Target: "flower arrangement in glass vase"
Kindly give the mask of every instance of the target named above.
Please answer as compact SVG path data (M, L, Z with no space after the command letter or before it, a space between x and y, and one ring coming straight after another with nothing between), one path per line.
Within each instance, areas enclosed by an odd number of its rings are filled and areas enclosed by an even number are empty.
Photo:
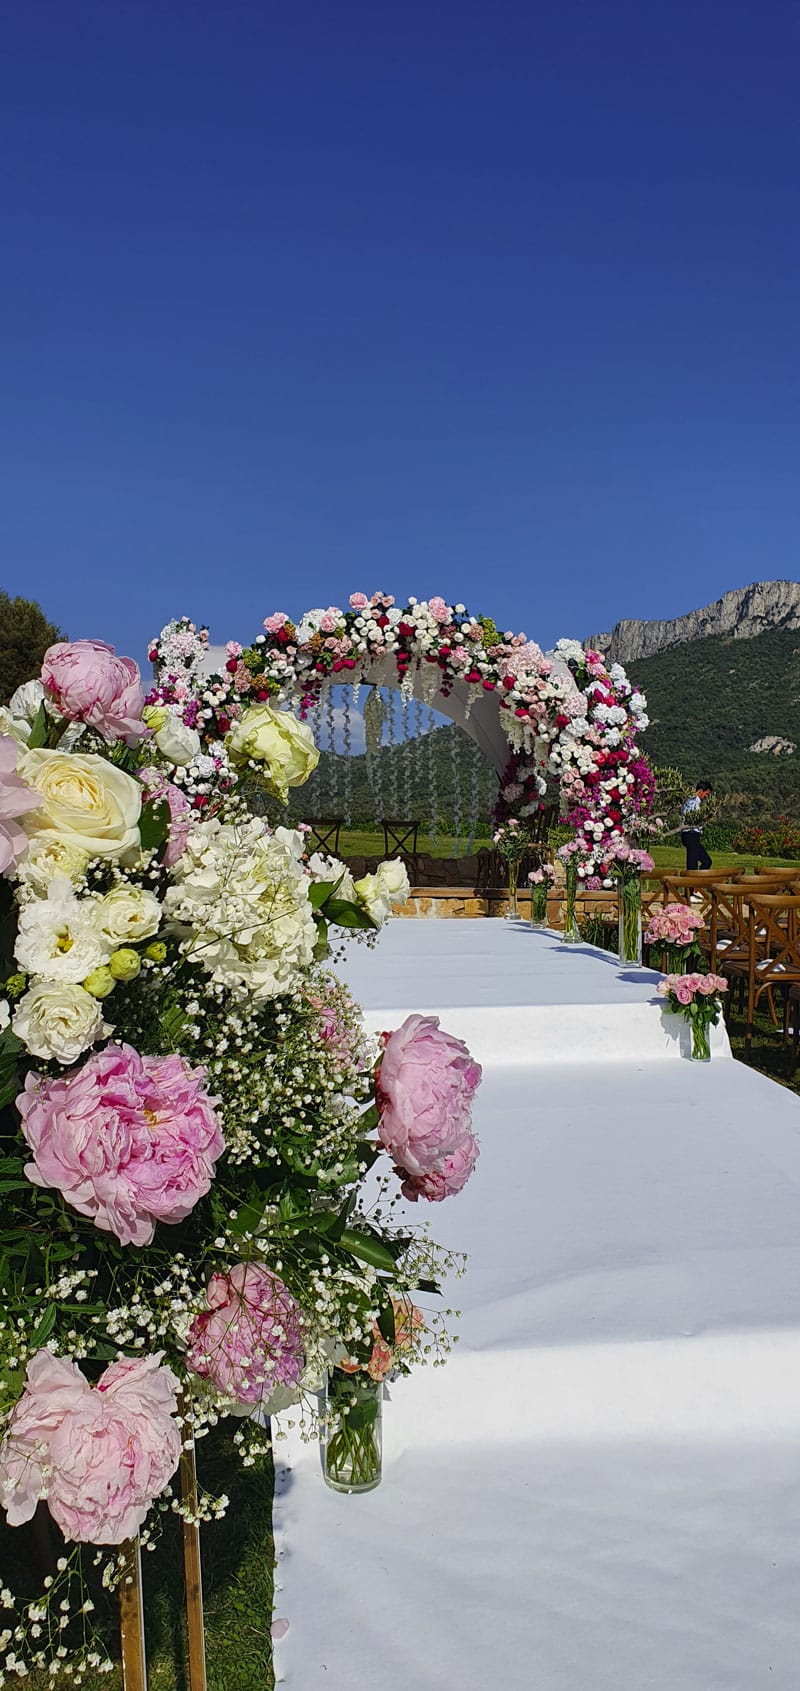
M728 991L728 983L725 978L713 973L699 974L669 974L659 982L657 992L666 999L665 1011L685 1017L691 1029L691 1055L693 1059L708 1061L711 1055L709 1029L718 1024L722 1011L722 994Z
M687 963L700 959L702 955L696 936L704 925L704 917L688 905L675 901L651 913L644 935L645 941L657 955L662 972L667 975L685 973Z
M507 908L505 913L507 919L515 919L519 917L518 894L518 880L519 866L526 853L530 850L531 838L529 829L515 817L510 817L496 829L493 838L494 844L507 869L509 894Z
M549 891L555 883L556 875L555 867L549 863L545 863L530 871L527 878L531 889L531 905L530 920L532 928L546 926L547 916L547 903Z
M80 1681L91 1667L110 1667L108 1636L95 1621L92 1591L116 1588L127 1564L119 1547L138 1532L148 1544L171 1509L194 1521L222 1515L226 1498L181 1499L172 1489L180 1457L223 1416L234 1416L236 1450L249 1465L266 1449L265 1417L318 1391L335 1357L368 1362L378 1331L404 1365L447 1354L446 1311L412 1315L407 1346L402 1314L459 1263L421 1228L399 1223L398 1169L406 1197L435 1201L461 1189L478 1154L466 1109L481 1072L438 1028L393 1034L383 1053L330 964L330 934L347 929L373 936L406 890L404 870L391 862L357 885L337 859L306 856L304 831L271 826L245 802L254 769L278 796L307 775L317 756L309 730L286 712L224 714L208 701L199 661L206 642L185 619L169 626L170 675L159 677L148 704L136 665L99 641L60 642L0 717L0 1165L4 1208L0 1284L0 1499L9 1527L21 1527L46 1503L57 1570L35 1594L3 1588L0 1683L40 1671ZM392 1095L392 1037L409 1049L414 1119ZM364 1182L383 1162L386 1197L377 1216Z
M642 918L641 885L642 876L654 870L654 859L647 851L630 845L625 839L613 841L613 852L604 865L605 873L617 883L619 905L618 938L618 955L621 963L641 965L642 960Z

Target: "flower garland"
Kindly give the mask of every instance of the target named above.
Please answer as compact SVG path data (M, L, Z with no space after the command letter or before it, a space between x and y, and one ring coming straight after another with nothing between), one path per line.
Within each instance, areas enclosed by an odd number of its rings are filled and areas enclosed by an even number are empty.
M377 1334L401 1370L449 1348L444 1315L433 1310L407 1321L413 1293L434 1287L457 1262L420 1228L394 1225L391 1207L400 1194L435 1202L462 1188L478 1156L469 1111L480 1073L463 1046L424 1018L413 1017L382 1046L365 1032L359 1009L327 965L334 928L372 935L409 893L403 864L390 861L356 883L343 863L321 854L308 858L303 829L274 828L247 807L248 783L261 778L278 800L310 774L319 758L308 726L269 704L270 689L242 685L227 709L200 673L206 635L185 621L170 624L161 649L170 671L146 701L137 666L98 641L60 642L0 717L0 1147L5 1227L0 1279L0 1502L12 1528L26 1523L42 1500L65 1541L57 1572L34 1598L1 1590L0 1685L42 1669L80 1682L90 1667L111 1668L104 1637L94 1629L92 1583L114 1589L123 1566L115 1548L138 1531L150 1543L163 1510L187 1511L171 1490L182 1447L226 1414L237 1416L236 1443L246 1464L265 1448L264 1417L315 1390L340 1359L372 1367ZM380 1218L362 1197L365 1175L381 1159L385 1168ZM195 1518L215 1519L227 1502L204 1495ZM230 676L240 669L241 648L230 646Z
M205 679L199 709L190 698L180 719L213 740L223 737L248 704L276 698L297 702L303 719L326 689L337 682L366 678L377 661L390 659L405 698L416 688L430 704L439 693L447 698L458 682L465 690L467 716L476 698L493 693L512 754L501 778L497 823L538 810L549 779L559 783L562 809L576 829L587 873L602 862L607 839L645 824L655 802L653 775L635 740L647 726L646 701L617 663L609 668L600 653L563 639L549 656L523 634L501 633L490 618L472 616L463 604L450 605L437 595L424 602L411 597L402 609L390 595L351 593L347 610L334 605L309 611L297 623L281 610L266 617L263 631L248 649L231 642L223 673ZM167 625L149 651L159 679L149 702L182 712L187 674L197 674L206 654L207 632L184 620Z

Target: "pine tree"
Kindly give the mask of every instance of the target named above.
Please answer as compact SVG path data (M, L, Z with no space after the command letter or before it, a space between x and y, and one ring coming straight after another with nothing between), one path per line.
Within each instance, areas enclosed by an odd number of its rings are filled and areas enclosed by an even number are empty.
M4 592L0 591L0 704L7 704L17 686L38 674L45 653L49 646L66 637L47 618L37 602L18 597L12 599Z

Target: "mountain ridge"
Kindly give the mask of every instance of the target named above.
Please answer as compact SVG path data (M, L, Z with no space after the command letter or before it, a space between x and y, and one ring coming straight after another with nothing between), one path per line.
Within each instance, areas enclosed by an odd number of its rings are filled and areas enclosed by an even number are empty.
M735 639L753 638L771 629L800 629L800 582L779 579L752 583L745 587L730 590L710 604L672 619L651 620L625 619L618 621L610 632L590 635L586 643L604 652L609 661L627 664L656 654L683 643L713 636L725 636Z

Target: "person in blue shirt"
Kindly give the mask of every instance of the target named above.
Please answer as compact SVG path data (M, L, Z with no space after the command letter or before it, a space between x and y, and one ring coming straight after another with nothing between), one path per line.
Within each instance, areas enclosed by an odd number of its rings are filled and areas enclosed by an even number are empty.
M712 786L708 780L702 780L697 783L695 794L688 798L682 808L683 828L681 832L681 841L686 851L686 872L692 872L698 869L709 869L712 865L712 860L702 842L702 806L711 796Z

